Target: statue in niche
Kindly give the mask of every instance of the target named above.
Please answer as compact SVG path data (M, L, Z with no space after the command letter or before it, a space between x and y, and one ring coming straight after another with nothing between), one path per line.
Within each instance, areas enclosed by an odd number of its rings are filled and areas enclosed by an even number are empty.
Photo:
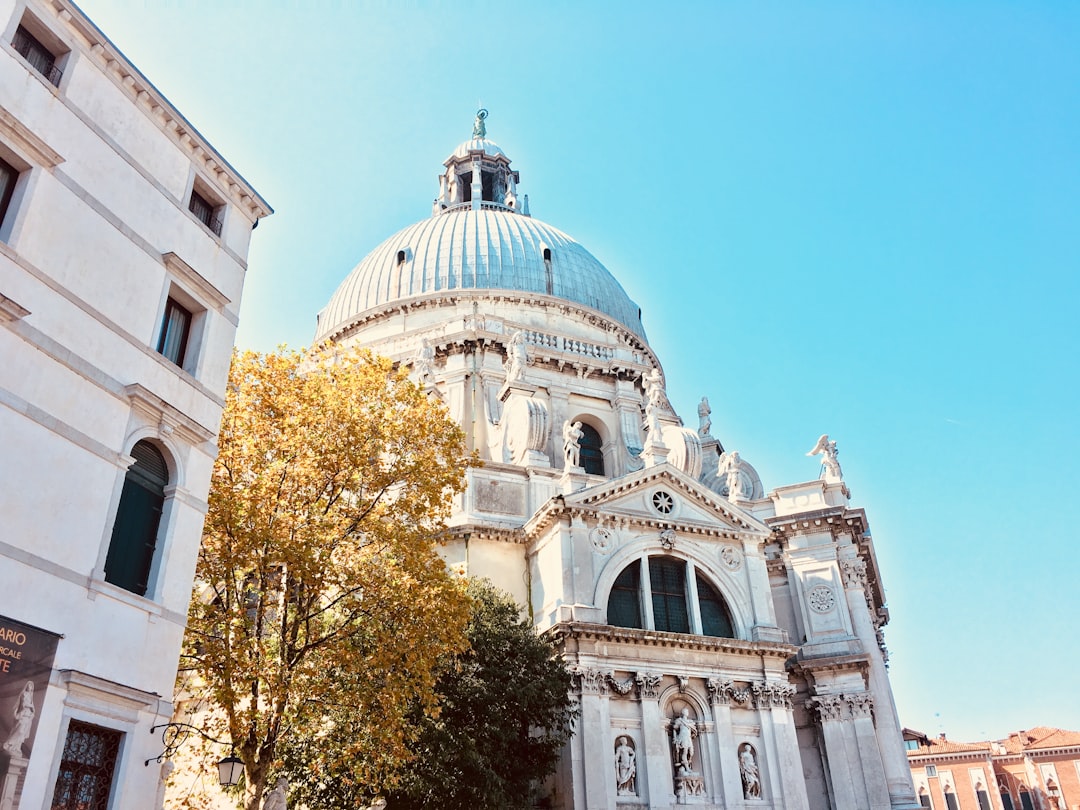
M740 454L736 451L731 451L724 454L719 465L718 476L725 478L725 485L728 491L728 500L734 503L741 494Z
M739 749L739 764L744 793L744 798L761 798L761 791L760 774L753 747L748 743L743 743Z
M33 681L28 680L20 693L15 705L13 712L15 723L10 735L3 745L3 750L12 756L23 757L23 744L29 738L36 713L34 702L34 685Z
M275 788L265 797L263 804L263 810L287 810L286 794L288 787L288 782L285 777L281 777L277 781Z
M615 763L617 787L617 795L637 795L636 788L636 754L626 736L619 736L615 750Z
M506 363L506 382L519 381L523 379L529 360L528 350L525 341L524 331L517 330L512 335L507 348L508 357Z
M434 385L434 379L432 370L435 357L435 351L426 338L424 338L412 361L413 368L417 375L417 382L422 389Z
M563 440L563 450L567 468L580 468L580 443L585 434L582 428L582 422L579 421L571 423L568 419L564 424L562 432Z
M805 455L809 456L822 455L823 477L826 481L834 481L838 482L842 480L842 472L838 459L837 442L829 440L828 434L822 434L814 448Z
M675 718L672 724L672 740L675 763L677 773L681 775L693 773L693 760L695 752L693 739L697 732L695 721L690 717L689 708L683 708L681 714Z
M704 436L710 435L711 427L711 409L707 397L703 396L697 408L699 419L699 435Z

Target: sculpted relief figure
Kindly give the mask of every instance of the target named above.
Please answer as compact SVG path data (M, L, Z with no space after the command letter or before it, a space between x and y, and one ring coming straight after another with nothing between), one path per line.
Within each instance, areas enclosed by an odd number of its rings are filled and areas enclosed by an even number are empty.
M690 717L688 708L683 708L681 714L675 718L672 724L672 741L676 770L680 775L693 772L694 744L693 739L697 732L694 720Z
M822 455L822 464L824 468L823 478L827 481L834 481L838 482L842 480L842 472L838 459L837 442L829 440L828 434L823 434L818 440L814 448L805 455L809 456Z
M761 790L760 775L753 748L749 743L744 743L740 748L739 758L740 770L745 798L761 798Z
M506 376L506 382L519 381L523 379L529 361L529 357L524 334L521 330L517 330L513 334L507 347Z
M10 735L3 745L3 750L8 754L19 757L23 756L23 745L30 735L36 712L34 704L34 682L27 680L15 704L13 712L15 723Z
M701 401L698 406L699 426L699 435L704 436L710 435L711 427L711 409L707 397L702 397Z
M622 736L618 739L615 751L615 764L618 795L636 795L636 754L633 748L628 743L627 737Z
M284 776L278 779L274 789L265 798L263 804L263 810L287 810L286 795L288 787L288 781Z
M580 468L580 443L584 435L582 428L582 422L579 421L571 423L568 419L564 424L562 432L563 440L563 450L567 467Z

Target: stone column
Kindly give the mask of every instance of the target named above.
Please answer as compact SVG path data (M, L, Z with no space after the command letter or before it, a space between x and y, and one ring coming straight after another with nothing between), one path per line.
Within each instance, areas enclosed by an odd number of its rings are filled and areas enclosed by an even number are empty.
M802 774L802 764L792 710L792 700L796 692L795 687L785 682L758 682L753 688L760 719L765 760L762 776L763 798L772 801L774 805L789 810L808 810L808 797Z
M635 677L641 708L643 755L638 758L639 771L644 766L646 778L645 790L639 785L639 796L646 799L649 807L668 807L674 803L674 791L671 758L665 724L659 705L659 691L662 675L641 671Z
M862 777L868 799L867 810L890 810L891 804L884 768L873 721L873 698L869 692L844 695L851 713L862 772Z
M713 794L717 803L727 807L737 807L743 795L737 748L737 741L734 737L731 714L731 702L735 687L732 681L726 678L711 678L707 681L716 727L716 771L713 775Z
M610 766L610 716L608 704L607 674L595 668L583 668L578 671L577 676L581 685L581 699L579 723L579 734L583 759L583 771L585 810L610 810L609 796L615 796L614 775ZM603 761L604 767L597 767L598 760Z
M840 561L841 574L844 582L846 599L854 631L869 658L868 681L874 704L875 730L892 806L898 808L921 808L917 799L902 739L902 731L885 665L884 650L879 650L881 641L872 611L874 602L869 594L865 562L858 559Z
M816 713L825 750L825 763L833 790L834 810L866 810L869 804L860 780L856 781L852 766L858 767L859 761L857 750L850 750L845 739L845 724L843 718L845 703L841 695L820 695L810 699L806 704L812 713Z

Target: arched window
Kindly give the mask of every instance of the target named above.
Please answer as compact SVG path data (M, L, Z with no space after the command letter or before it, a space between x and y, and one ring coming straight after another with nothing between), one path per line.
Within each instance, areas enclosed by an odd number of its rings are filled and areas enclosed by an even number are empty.
M620 573L613 586L609 597L608 608L608 622L613 625L640 629L643 627L641 615L640 592L641 588L639 563L635 562L626 568Z
M607 615L609 625L681 633L697 633L714 637L735 638L734 625L729 611L721 595L692 565L680 559L668 556L652 556L645 560L637 559L620 572L609 594ZM643 615L642 606L647 604L651 609L651 626L647 626L648 611ZM647 562L648 577L644 576L643 565ZM688 579L688 570L693 570L693 580Z
M127 472L113 529L105 567L105 581L140 595L145 595L155 551L159 526L164 500L164 489L168 482L168 471L163 455L148 441L139 441L130 452L136 461Z
M1033 801L1030 793L1028 789L1025 785L1021 784L1019 788L1019 797L1022 810L1035 810Z
M604 475L604 463L602 449L602 440L597 430L583 422L581 428L583 435L579 441L580 453L580 463L586 473L596 475Z
M733 638L735 634L732 622L725 603L717 591L697 573L696 578L697 590L701 616L702 635Z
M946 785L944 789L944 794L947 810L959 810L959 806L957 800L956 795L950 785Z
M921 807L933 810L930 797L925 787L920 787L918 797Z

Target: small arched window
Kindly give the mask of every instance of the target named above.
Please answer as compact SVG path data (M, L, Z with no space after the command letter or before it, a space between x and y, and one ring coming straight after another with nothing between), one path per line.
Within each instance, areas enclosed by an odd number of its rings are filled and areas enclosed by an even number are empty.
M399 267L405 264L407 259L407 255L405 250L398 250L396 258L396 263Z
M594 475L604 475L604 462L602 448L602 440L597 430L586 423L582 423L581 428L583 435L579 441L580 453L580 463L586 473Z
M145 595L156 548L159 524L164 502L164 490L168 482L168 472L164 457L150 442L140 441L132 448L131 455L136 459L126 474L105 564L105 581L140 595Z

